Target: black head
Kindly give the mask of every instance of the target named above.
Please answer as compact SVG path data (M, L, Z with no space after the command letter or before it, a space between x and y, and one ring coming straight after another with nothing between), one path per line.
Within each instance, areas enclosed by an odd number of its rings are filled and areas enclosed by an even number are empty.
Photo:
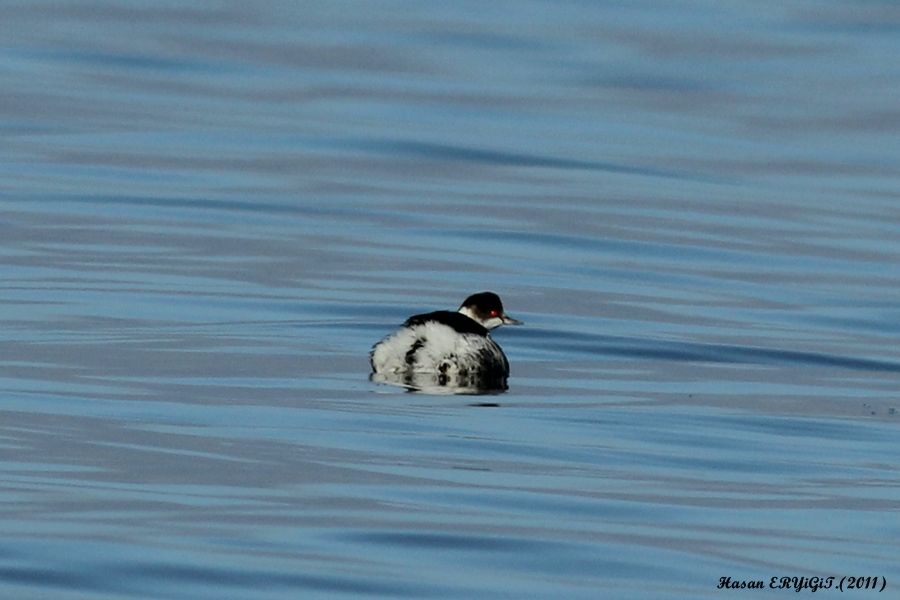
M487 329L492 329L504 324L515 325L522 324L522 322L512 318L505 314L501 300L499 296L492 292L486 291L469 296L460 306L459 311L479 323Z

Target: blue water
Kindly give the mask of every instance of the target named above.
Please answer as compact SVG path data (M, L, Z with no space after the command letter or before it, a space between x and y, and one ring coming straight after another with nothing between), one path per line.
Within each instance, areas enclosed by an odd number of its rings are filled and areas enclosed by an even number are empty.
M262 599L306 597L675 598L775 597L795 591L718 591L719 578L868 575L888 578L886 597L900 587L900 200L900 16L893 2L461 2L183 3L130 1L34 2L5 5L0 31L0 597L71 599ZM410 314L450 307L489 288L525 326L496 331L512 370L507 393L485 396L418 394L368 381L368 349Z

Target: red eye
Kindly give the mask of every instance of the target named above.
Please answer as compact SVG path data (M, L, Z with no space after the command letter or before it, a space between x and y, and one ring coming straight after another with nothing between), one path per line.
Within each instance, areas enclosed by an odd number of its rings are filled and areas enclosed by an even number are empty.
M499 311L495 309L493 310L491 310L489 314L490 314L491 317L498 317L499 315Z

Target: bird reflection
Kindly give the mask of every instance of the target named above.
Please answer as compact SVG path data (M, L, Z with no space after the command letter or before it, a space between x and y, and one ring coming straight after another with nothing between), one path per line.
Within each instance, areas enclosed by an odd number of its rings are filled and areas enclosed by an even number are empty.
M373 373L370 377L372 382L394 385L405 388L408 392L441 395L485 395L503 393L508 389L506 376L487 373L455 373L451 374L436 372L419 373L411 371L396 373Z

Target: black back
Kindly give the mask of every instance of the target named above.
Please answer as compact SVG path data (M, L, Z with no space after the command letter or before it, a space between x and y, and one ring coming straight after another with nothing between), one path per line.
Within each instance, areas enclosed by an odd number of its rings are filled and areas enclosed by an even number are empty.
M488 330L474 320L465 315L458 312L448 311L437 311L429 313L416 315L409 318L404 324L404 326L411 326L422 325L429 321L438 323L449 326L459 333L466 333L487 336Z

